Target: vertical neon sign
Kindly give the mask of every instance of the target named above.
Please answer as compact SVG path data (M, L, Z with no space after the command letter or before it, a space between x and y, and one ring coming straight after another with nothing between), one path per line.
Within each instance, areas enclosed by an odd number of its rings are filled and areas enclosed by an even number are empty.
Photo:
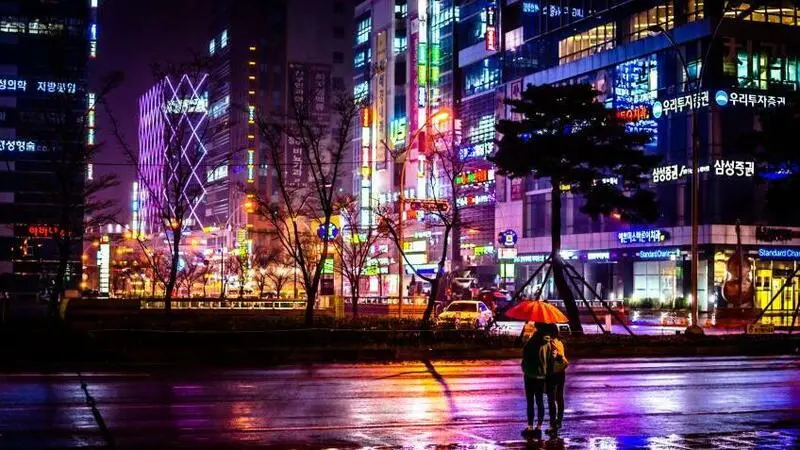
M362 226L367 226L371 225L371 216L370 208L372 203L371 198L371 194L372 182L371 184L372 170L371 164L372 142L371 136L372 128L372 110L368 107L361 109L361 124L362 128L361 145L362 160L361 169L361 222Z
M89 57L92 59L96 58L97 54L97 16L98 0L91 0L90 7L91 5L91 16L89 28Z

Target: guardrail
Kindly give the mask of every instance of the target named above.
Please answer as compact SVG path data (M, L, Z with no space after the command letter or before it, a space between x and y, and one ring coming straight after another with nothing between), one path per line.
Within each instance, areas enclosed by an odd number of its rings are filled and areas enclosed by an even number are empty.
M173 310L240 310L244 311L255 310L303 310L306 306L306 301L292 300L174 300L171 305ZM140 309L145 310L163 310L165 305L163 300L141 300Z

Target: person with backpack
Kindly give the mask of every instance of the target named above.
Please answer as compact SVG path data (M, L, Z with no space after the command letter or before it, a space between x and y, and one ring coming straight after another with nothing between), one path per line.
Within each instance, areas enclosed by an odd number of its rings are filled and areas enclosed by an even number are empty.
M548 368L546 378L546 386L548 401L548 407L550 419L550 432L555 433L562 427L565 401L564 398L564 392L566 369L570 365L565 355L565 347L563 342L558 337L558 328L554 325L550 325L549 334L550 339L548 345Z
M523 348L522 366L527 407L527 427L522 433L524 437L534 434L540 434L544 417L544 391L551 352L550 347L550 336L545 329L545 324L536 323L536 330ZM538 419L535 428L534 419Z

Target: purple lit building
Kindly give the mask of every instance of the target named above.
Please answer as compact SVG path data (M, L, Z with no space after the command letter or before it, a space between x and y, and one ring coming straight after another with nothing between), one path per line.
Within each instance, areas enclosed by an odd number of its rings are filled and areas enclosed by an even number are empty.
M185 229L199 229L203 227L206 175L206 131L208 127L208 111L207 74L197 73L178 76L167 76L139 98L139 168L138 172L139 212L138 231L145 233L160 233L165 219L164 210L171 210L170 217L177 217L182 220Z

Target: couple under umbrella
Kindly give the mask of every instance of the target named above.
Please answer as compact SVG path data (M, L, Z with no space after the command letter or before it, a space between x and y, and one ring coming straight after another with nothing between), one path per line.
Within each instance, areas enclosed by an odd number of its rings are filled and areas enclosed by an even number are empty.
M559 338L558 323L564 323L568 321L566 316L552 304L539 300L524 300L506 311L506 317L534 323L535 331L524 347L523 352L522 365L527 406L527 427L523 432L523 436L530 437L541 436L541 430L544 418L544 394L547 393L550 422L549 433L554 434L562 427L564 408L564 390L566 370L568 363L563 342Z

